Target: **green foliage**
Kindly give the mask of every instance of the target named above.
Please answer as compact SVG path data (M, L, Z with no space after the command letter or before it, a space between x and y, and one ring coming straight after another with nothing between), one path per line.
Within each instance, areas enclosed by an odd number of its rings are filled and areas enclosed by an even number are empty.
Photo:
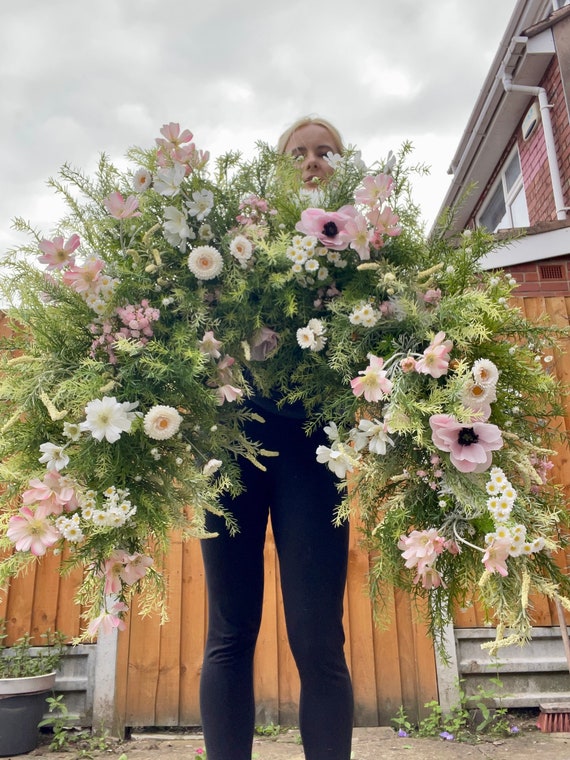
M0 621L0 678L17 678L30 677L48 674L57 670L66 651L66 637L63 633L47 631L42 637L46 642L39 647L33 644L30 635L26 634L21 637L10 647L6 647L4 643L7 636L5 628L5 621Z
M64 694L47 698L48 709L50 716L44 719L38 724L38 728L50 728L52 732L52 738L48 748L53 751L74 752L73 756L78 760L82 758L92 758L98 753L108 751L111 745L111 741L108 731L95 732L70 725L72 721L67 706L64 701ZM123 760L127 760L126 755L122 755Z

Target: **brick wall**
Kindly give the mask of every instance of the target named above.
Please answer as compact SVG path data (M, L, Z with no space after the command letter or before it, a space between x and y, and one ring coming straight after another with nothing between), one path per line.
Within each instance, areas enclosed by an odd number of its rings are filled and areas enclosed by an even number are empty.
M570 296L570 255L551 259L527 262L516 265L505 267L505 271L510 273L518 283L513 295L518 296Z

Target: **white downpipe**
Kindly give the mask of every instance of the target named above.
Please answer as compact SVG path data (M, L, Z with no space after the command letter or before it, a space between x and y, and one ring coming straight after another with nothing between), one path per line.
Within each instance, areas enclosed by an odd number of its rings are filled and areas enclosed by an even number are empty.
M543 87L512 84L512 76L503 73L502 78L503 86L506 92L521 92L538 97L542 121L551 180L556 210L557 220L565 220L567 217L563 194L559 167L557 158L551 117L550 112L551 106L548 102L546 91Z

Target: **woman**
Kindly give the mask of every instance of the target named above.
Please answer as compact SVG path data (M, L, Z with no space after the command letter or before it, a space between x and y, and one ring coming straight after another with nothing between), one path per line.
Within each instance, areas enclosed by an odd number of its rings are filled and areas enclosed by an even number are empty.
M279 559L282 590L288 636L301 681L299 725L307 760L349 760L353 717L353 699L350 677L344 656L343 601L348 555L348 524L333 526L333 512L338 496L330 471L316 462L315 450L321 439L304 434L302 409L292 407L279 410L270 400L256 399L266 423L252 422L248 432L253 440L262 441L264 449L279 451L279 456L268 459L266 473L245 461L242 468L244 491L227 505L239 523L239 534L228 535L222 518L209 514L207 529L220 532L217 538L202 542L209 602L209 627L201 679L201 710L208 760L250 760L254 733L253 655L262 615L264 558L263 549L269 514ZM337 130L325 120L305 118L297 122L280 137L277 150L299 157L302 184L311 190L333 173L325 158L328 152L343 153L343 145Z

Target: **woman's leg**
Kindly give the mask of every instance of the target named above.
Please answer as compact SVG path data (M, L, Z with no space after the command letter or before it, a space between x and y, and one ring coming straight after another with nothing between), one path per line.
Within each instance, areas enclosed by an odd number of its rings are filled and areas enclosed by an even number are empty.
M307 438L299 421L286 420L281 425L281 449L279 482L271 508L272 523L279 557L282 587L289 640L301 679L300 728L307 760L350 760L353 719L353 697L350 677L344 654L343 599L346 580L348 549L348 522L337 528L333 524L333 509L339 498L332 475L325 466L316 462L315 449L320 441Z
M201 676L200 692L201 714L208 760L251 760L255 714L253 687L253 656L261 619L263 592L263 549L268 513L263 481L257 473L249 473L249 492L226 504L237 518L241 532L234 536L229 536L222 518L208 514L207 528L220 532L218 537L201 541L208 593L208 633Z

